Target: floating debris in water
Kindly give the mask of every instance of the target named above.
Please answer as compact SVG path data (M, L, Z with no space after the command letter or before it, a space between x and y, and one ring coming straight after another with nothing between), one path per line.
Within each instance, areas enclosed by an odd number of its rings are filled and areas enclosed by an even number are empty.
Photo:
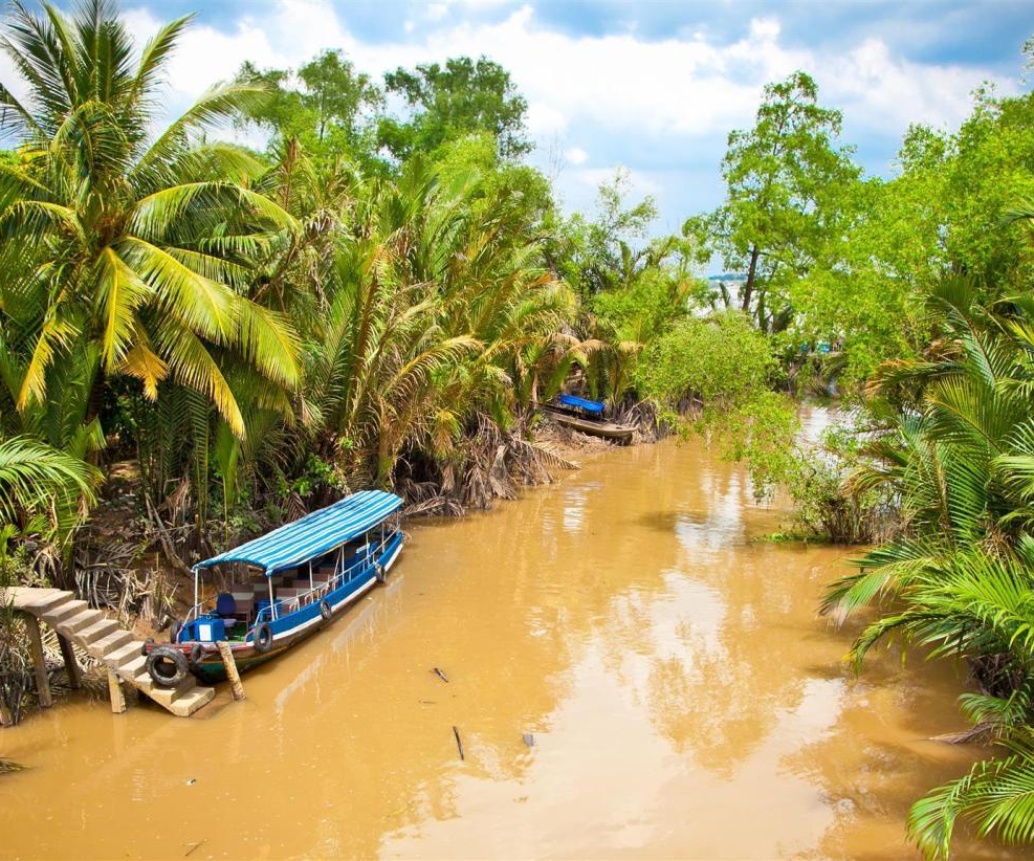
M535 747L535 736L531 733L523 733L523 739L524 743L529 747Z
M434 667L433 672L446 683L449 683L449 680L441 669Z
M27 767L19 764L10 760L0 759L0 774L17 772L27 770Z
M461 761L465 760L465 758L463 746L459 731L457 727L453 726L452 728Z
M196 784L197 781L196 778L190 778L186 780L186 785L190 786Z

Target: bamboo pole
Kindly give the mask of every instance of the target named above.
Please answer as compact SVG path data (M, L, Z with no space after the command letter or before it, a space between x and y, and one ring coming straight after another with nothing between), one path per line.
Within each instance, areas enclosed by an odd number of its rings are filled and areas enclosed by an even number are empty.
M34 666L39 700L41 708L49 708L53 703L45 662L40 626L37 618L30 614L24 614L30 640L30 650Z
M113 666L107 665L107 678L112 712L115 714L123 714L127 709L125 698L122 689L119 678Z
M220 641L216 643L231 686L233 697L235 701L242 701L246 699L244 690L231 648L226 641Z
M71 642L64 636L58 633L58 639L62 656L64 663L70 686L74 689L81 689L81 669L76 661Z

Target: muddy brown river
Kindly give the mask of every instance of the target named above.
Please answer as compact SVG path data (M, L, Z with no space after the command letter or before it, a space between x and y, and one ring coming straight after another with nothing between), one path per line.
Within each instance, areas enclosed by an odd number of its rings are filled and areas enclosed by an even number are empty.
M274 663L244 677L248 701L234 704L226 690L194 719L182 720L145 704L114 717L105 700L79 695L0 734L0 755L30 768L0 777L0 858L464 858L917 859L903 836L909 803L935 784L962 773L982 751L934 743L929 737L966 727L954 702L963 682L959 669L880 649L857 680L841 663L850 639L815 615L820 590L852 554L839 548L782 545L760 540L780 527L786 511L755 505L742 473L693 444L666 443L594 454L582 469L487 513L449 522L409 524L410 539L388 585L375 590L340 621ZM1017 858L994 846L960 841L958 858Z

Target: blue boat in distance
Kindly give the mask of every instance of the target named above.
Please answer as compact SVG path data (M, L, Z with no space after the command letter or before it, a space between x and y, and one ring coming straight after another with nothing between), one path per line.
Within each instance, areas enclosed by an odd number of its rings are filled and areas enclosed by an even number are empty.
M330 622L378 582L383 582L402 549L403 539L400 523L401 497L383 491L369 490L356 493L246 543L194 565L194 605L184 618L173 623L168 644L148 643L145 648L147 670L157 684L176 688L190 672L208 683L226 678L217 642L227 641L240 672L271 659ZM202 575L216 565L224 571L247 572L251 575L224 587L213 598L204 599Z
M564 393L557 396L556 400L559 405L572 411L578 412L597 417L602 417L605 409L605 404L601 402L579 397L574 395Z
M605 403L588 399L569 394L563 393L557 396L553 402L545 405L549 417L556 423L577 431L611 440L619 444L626 444L631 441L635 428L604 420Z

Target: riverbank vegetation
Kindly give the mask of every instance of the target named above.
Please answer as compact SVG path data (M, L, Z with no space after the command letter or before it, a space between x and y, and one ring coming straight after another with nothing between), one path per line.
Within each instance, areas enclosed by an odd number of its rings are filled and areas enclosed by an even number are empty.
M490 504L566 465L562 453L542 441L538 407L566 387L602 401L648 436L660 428L697 430L747 465L759 495L781 485L797 503L797 533L848 543L873 543L859 573L833 584L823 606L837 621L873 604L877 614L853 649L855 659L892 634L971 665L976 690L962 698L973 732L1009 752L915 805L910 832L930 857L947 856L956 818L1015 842L1034 839L1032 571L1034 308L1030 298L1034 183L1034 96L977 91L971 115L956 132L911 126L890 179L865 176L842 137L843 118L803 70L766 87L752 128L732 132L722 170L727 194L714 211L690 216L677 236L654 236L654 202L633 199L626 173L601 186L595 213L565 215L547 177L528 164L527 104L504 69L487 58L449 58L373 79L340 52L325 52L294 70L244 67L170 122L160 100L164 69L189 18L175 20L137 47L107 0L87 0L69 16L50 4L11 7L0 42L20 80L0 82L0 272L0 583L49 581L125 609L129 593L160 627L168 596L150 583L161 567L185 568L217 548L366 486L393 488L416 510L453 513ZM817 444L798 443L797 397L836 390L851 422ZM13 660L0 663L0 698L19 703L25 689ZM257 149L226 142L234 127L264 142ZM728 276L700 277L718 261Z

